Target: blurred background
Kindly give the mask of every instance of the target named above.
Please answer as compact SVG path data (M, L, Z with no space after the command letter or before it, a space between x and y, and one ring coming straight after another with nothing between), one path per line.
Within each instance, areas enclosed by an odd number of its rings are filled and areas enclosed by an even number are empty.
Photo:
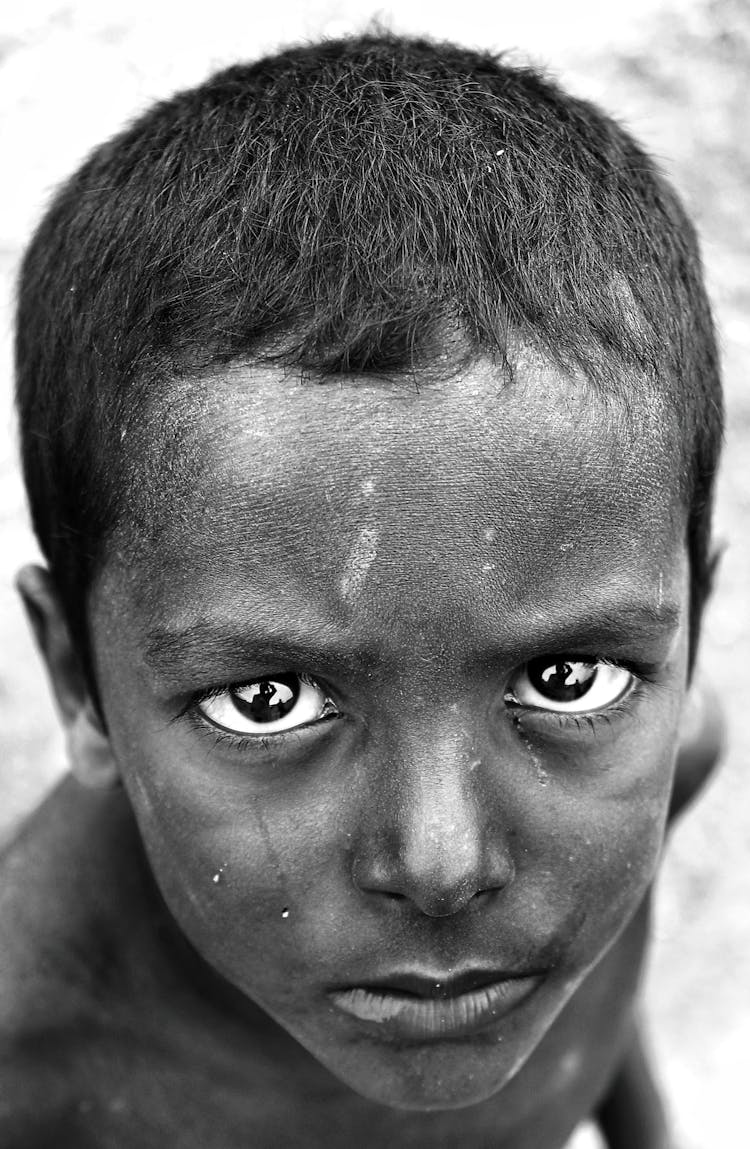
M11 391L12 287L20 253L54 186L98 143L156 98L199 81L215 68L300 40L360 30L373 16L396 31L423 33L502 51L546 65L572 92L600 103L636 134L658 159L683 196L702 234L705 263L723 348L729 429L717 506L717 538L726 548L702 650L702 668L724 702L730 725L729 750L719 776L671 837L660 882L653 952L645 990L647 1024L681 1149L747 1149L746 1088L750 1061L750 698L744 675L750 668L750 212L750 0L631 0L619 6L588 0L505 2L414 0L376 7L362 0L280 0L258 7L226 0L197 5L159 0L30 0L6 8L0 20L0 282L0 842L65 770L64 754L48 692L11 585L16 567L38 554L28 526L17 462ZM589 1131L575 1145L595 1144Z

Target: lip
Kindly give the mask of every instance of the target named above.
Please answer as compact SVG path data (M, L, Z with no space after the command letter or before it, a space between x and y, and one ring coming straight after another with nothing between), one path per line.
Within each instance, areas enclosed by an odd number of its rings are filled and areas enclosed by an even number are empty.
M470 1035L490 1027L505 1017L531 995L541 982L543 975L539 973L517 974L475 970L456 976L427 976L411 973L398 974L364 984L331 990L328 995L333 1004L344 1013L389 1035L410 1040L436 1040Z

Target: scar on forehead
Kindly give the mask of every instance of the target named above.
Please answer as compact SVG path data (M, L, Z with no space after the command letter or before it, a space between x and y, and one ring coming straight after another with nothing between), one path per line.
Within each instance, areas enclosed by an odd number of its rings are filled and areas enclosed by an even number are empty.
M340 582L340 593L345 602L350 603L356 600L363 586L370 568L377 555L378 531L375 527L366 526L361 529L350 550Z

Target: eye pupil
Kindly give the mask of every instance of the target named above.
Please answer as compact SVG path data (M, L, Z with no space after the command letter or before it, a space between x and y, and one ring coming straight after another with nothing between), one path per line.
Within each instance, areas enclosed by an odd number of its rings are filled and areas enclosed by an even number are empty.
M300 689L298 681L294 675L288 675L267 679L263 679L243 687L232 693L234 705L240 713L258 723L272 723L284 717L294 708L298 700Z
M597 674L597 666L583 661L560 660L553 662L543 659L531 661L528 667L529 680L536 690L551 701L562 703L575 701L585 695L592 686Z

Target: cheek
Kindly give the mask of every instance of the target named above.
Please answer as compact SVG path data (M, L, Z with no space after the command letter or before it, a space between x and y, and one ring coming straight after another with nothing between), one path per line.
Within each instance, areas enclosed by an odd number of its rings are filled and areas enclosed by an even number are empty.
M231 798L209 779L197 779L187 766L183 769L161 756L155 761L141 751L136 769L123 769L124 780L157 884L171 912L198 951L211 959L230 953L238 945L244 945L260 924L283 920L286 898L284 874L272 845L272 837L254 803Z
M337 827L336 813L316 802L301 803L291 793L283 803L263 799L248 786L212 780L208 770L191 770L189 764L165 761L164 757L144 755L141 749L137 770L124 770L125 781L156 882L175 920L198 952L235 985L252 995L262 993L263 987L287 982L295 973L314 965L336 925L332 920L341 901L340 883L347 835Z
M545 919L558 921L557 942L566 955L566 961L582 969L596 961L615 939L643 900L656 872L663 840L667 793L641 801L608 801L595 806L569 808L558 805L547 839L545 855L531 872L530 882L536 927L541 931Z
M519 811L519 852L537 928L557 913L561 923L560 940L579 969L593 961L609 946L641 903L654 878L661 855L672 782L681 694L675 685L682 665L680 661L668 686L646 694L637 713L624 719L618 737L609 736L610 729L556 755L554 762L545 757L544 741L527 738L530 755L545 766L545 780L534 800Z

